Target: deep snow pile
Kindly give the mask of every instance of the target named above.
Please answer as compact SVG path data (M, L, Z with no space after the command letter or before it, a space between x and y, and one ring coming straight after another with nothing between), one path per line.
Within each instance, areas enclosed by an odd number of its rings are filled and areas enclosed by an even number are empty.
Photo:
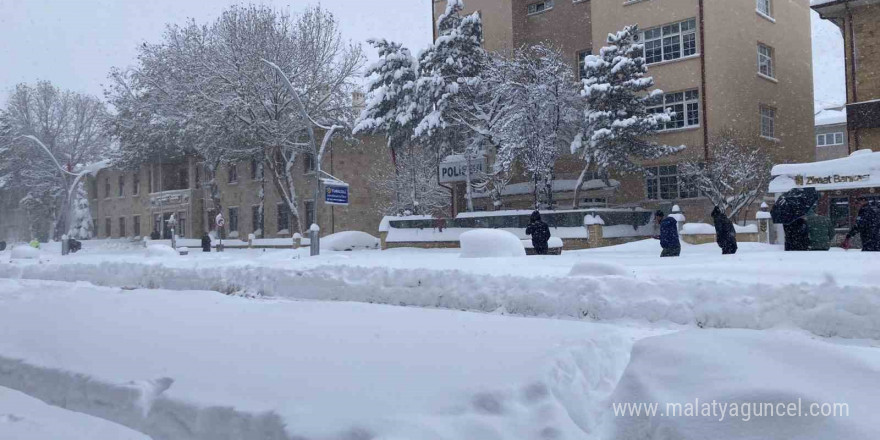
M880 395L874 388L880 373L880 349L833 344L793 332L736 330L696 330L643 339L634 345L630 361L610 401L603 438L623 440L783 439L794 438L801 440L852 439L880 439L880 427L873 412L880 406ZM614 405L634 404L659 404L656 415L638 414L614 413ZM839 408L837 416L822 416L834 413L834 409L825 405L846 404L848 409ZM695 411L685 412L688 404ZM719 405L710 410L713 401ZM765 403L773 406L769 411Z
M171 257L172 258L177 256L178 254L171 246L163 244L149 244L146 249L146 256L150 257L167 258Z
M51 406L34 398L8 388L0 387L0 437L4 440L50 440L54 439L75 440L150 440L147 436L124 427L101 419Z
M293 301L257 301L199 291L123 290L68 283L0 280L0 386L14 388L55 405L114 421L150 435L155 439L266 440L295 439L509 439L534 438L581 439L601 421L602 399L607 398L625 367L633 340L667 331L558 320L514 318L494 315L364 304Z
M20 245L16 245L12 250L10 254L10 258L15 259L39 259L41 254L40 250L29 245L24 244Z
M374 250L379 248L380 243L379 239L364 232L356 231L343 231L326 236L321 238L320 245L322 250L341 251L364 250Z
M494 229L479 229L466 232L460 235L461 255L462 258L518 257L526 256L525 249L520 239L515 235L506 231Z

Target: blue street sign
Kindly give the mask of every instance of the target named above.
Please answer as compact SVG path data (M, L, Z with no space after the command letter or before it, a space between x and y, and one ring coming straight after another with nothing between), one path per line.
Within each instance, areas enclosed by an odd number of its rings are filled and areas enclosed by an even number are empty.
M349 205L349 186L345 184L325 182L324 189L325 199L325 203L331 205Z

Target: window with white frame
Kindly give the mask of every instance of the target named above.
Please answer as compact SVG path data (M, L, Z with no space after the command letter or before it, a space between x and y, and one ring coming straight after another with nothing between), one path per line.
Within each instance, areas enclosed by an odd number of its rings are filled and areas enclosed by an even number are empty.
M228 183L235 183L238 181L237 168L237 164L233 163L233 164L228 165Z
M589 49L578 52L577 56L578 74L578 78L582 80L586 77L586 61L587 57L591 55L591 49Z
M757 49L758 67L758 71L760 74L770 78L775 78L774 65L773 59L774 55L774 51L772 47L759 43L758 44Z
M775 126L776 110L773 108L766 106L760 106L761 126L761 136L768 138L776 138Z
M772 8L771 7L771 0L757 0L757 11L762 14L766 16L771 17Z
M827 146L844 145L844 132L836 132L834 133L829 133L821 134L817 135L817 146Z
M647 108L648 113L663 113L665 108L673 113L671 121L667 122L661 131L697 127L700 125L700 102L699 91L695 89L686 91L673 93L668 93L659 98L656 105Z
M692 18L684 21L645 30L642 35L644 42L646 64L650 64L677 59L697 54L696 31L696 20Z
M553 8L553 0L545 0L545 1L534 3L528 5L528 15L536 14L544 12Z
M685 177L679 175L679 171L677 165L646 167L646 188L647 198L651 200L675 200L699 197L699 193L695 186Z
M228 224L230 232L239 232L239 217L238 215L239 211L239 207L228 207Z

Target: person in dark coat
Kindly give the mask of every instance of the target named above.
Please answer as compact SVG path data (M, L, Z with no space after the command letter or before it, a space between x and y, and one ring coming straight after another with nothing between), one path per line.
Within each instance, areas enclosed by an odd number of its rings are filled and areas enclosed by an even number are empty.
M861 198L857 200L860 205L855 224L847 234L843 244L844 249L850 249L850 239L858 234L862 240L862 252L876 252L880 251L880 208L873 204L868 202L866 198Z
M150 238L153 240L159 240L161 237L158 231L156 230L155 230L150 234Z
M0 241L0 251L4 251L6 249L7 245L5 241Z
M735 227L730 219L722 212L720 208L716 206L711 213L713 220L716 233L716 242L722 250L722 255L735 254L738 248L737 244Z
M202 237L201 240L201 245L203 252L211 252L211 239L207 232L205 232Z
M536 255L546 255L548 252L548 243L551 236L548 225L541 219L540 213L536 210L531 214L530 223L527 227L525 233L531 236L534 250Z
M655 219L659 227L659 235L654 237L660 240L662 250L661 257L679 257L681 248L678 231L677 220L671 216L666 216L662 211L658 210L655 214Z
M783 227L785 238L785 251L808 251L810 247L809 227L805 219L802 217L790 223L783 225Z
M68 248L70 253L75 253L81 250L82 244L80 241L71 238L69 239L68 240Z

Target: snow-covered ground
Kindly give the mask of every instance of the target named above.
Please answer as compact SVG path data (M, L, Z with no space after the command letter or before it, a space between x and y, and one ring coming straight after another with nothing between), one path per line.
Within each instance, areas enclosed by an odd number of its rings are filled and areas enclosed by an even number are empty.
M149 440L147 436L113 423L98 418L52 406L20 392L0 386L0 437L4 440L51 440L55 439L76 440Z
M9 252L0 253L0 384L50 403L111 421L160 439L521 439L675 439L712 437L722 439L765 438L876 438L880 435L870 413L880 402L866 392L880 372L880 277L875 271L880 255L850 251L786 253L778 247L743 242L736 256L722 256L716 245L683 245L682 258L660 259L658 242L649 240L614 247L535 257L462 258L460 249L329 252L310 258L307 250L242 250L182 256L154 252L121 241L85 242L82 252L62 258L56 244L45 245L37 259L10 259ZM770 422L713 422L698 418L614 417L611 404L622 401L666 402L697 398L736 401L844 401L850 405L849 418L775 419Z

